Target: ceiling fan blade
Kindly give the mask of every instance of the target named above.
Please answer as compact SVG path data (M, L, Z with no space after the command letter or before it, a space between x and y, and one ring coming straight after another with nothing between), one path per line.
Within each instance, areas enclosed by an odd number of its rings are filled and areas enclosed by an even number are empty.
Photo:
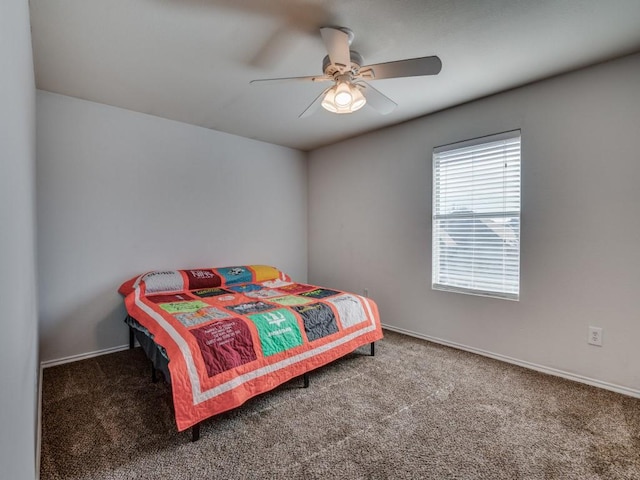
M334 64L347 67L351 66L349 46L349 35L344 31L334 28L327 27L319 29L324 43L329 55L330 60Z
M370 69L374 71L374 80L382 79L432 75L436 75L441 71L442 63L438 56L431 56L383 63L371 65L363 66L361 70Z
M333 79L325 75L320 75L316 76L289 77L265 79L256 79L249 82L251 84L270 84L287 82L294 81L306 81L315 82L332 81Z
M363 92L368 104L380 113L386 115L392 112L399 105L366 82L360 81L357 83L364 86Z
M327 92L331 87L329 87L322 91L315 99L299 116L299 118L305 118L311 115L317 111L324 97Z

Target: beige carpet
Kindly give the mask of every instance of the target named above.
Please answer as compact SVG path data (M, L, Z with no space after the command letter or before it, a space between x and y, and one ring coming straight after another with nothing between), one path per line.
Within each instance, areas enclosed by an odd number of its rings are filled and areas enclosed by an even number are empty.
M387 331L384 340L377 344L376 357L368 357L366 348L312 374L310 389L301 388L301 381L292 382L249 402L240 408L203 423L201 440L191 444L189 432L177 433L172 416L169 386L150 383L150 366L139 348L44 370L43 392L43 431L41 479L267 479L272 478L343 479L640 479L640 400L560 379Z

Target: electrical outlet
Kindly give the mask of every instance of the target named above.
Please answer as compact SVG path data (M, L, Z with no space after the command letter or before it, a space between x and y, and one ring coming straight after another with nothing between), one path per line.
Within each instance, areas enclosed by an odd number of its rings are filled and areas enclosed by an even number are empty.
M602 328L590 326L589 328L588 341L589 344L597 346L602 346L603 329Z
M369 294L368 292L368 288L364 288L363 293L364 291L363 296L368 298Z

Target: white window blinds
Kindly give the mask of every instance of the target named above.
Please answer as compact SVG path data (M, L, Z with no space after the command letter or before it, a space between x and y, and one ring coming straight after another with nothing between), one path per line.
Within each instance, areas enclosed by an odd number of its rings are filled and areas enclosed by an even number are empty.
M436 289L492 296L517 300L519 296L520 236L521 138L519 130L437 148L433 151L433 209L432 226L433 258L432 287Z

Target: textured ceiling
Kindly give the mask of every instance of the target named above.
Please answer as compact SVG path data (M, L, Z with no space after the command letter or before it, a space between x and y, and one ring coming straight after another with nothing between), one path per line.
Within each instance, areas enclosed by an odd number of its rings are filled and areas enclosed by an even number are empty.
M304 150L308 150L352 136L423 115L547 77L640 50L640 0L394 0L30 0L37 88ZM251 79L320 74L325 52L318 29L328 25L349 26L357 35L351 48L361 53L368 64L438 54L444 65L438 76L373 81L373 85L400 105L394 112L384 117L368 106L351 115L334 115L321 109L310 118L297 118L325 86L311 83L248 85Z

